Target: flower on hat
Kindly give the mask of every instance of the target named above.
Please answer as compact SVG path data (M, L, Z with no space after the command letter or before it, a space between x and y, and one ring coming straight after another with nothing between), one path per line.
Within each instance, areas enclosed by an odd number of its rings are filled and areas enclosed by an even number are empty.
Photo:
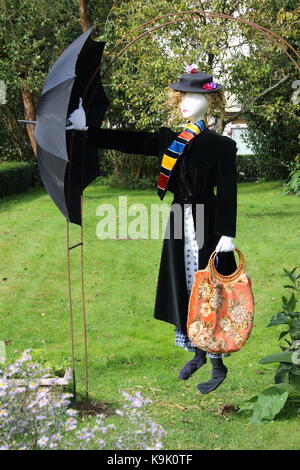
M217 84L215 82L211 81L211 82L203 84L201 88L208 90L211 90L216 88Z
M190 73L196 73L198 71L198 67L197 64L191 64L193 65L188 65L186 69L187 72Z

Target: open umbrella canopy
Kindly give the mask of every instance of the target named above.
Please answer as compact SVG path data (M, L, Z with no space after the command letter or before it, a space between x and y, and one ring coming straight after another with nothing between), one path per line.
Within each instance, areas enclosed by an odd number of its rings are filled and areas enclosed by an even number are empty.
M100 127L109 104L100 79L100 64L105 43L92 40L90 36L94 28L90 28L69 45L52 66L47 76L37 107L37 116L35 132L35 137L37 144L37 156L39 171L43 182L49 194L61 212L69 221L79 225L82 225L81 203L80 199L82 192L99 174L99 162L97 149L88 145L87 136L85 132L70 130L66 131L67 116L77 108L79 103L79 97L83 97L83 103L86 113L86 124Z

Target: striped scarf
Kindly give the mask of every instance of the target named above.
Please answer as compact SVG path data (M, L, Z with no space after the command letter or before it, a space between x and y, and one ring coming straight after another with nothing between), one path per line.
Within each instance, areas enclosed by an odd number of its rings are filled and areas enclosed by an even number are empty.
M178 158L184 151L187 145L199 134L206 129L205 121L200 120L192 123L188 123L186 128L182 131L177 136L167 149L163 156L158 179L157 188L157 193L161 200L164 198L171 173Z

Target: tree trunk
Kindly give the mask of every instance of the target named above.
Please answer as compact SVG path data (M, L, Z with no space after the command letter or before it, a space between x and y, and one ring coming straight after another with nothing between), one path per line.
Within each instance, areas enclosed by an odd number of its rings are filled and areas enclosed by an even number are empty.
M36 115L35 104L31 93L26 82L27 81L22 80L21 83L21 88L23 101L25 120L36 120ZM26 126L32 149L35 155L36 155L36 143L34 135L34 125L32 124L27 124Z
M85 31L89 29L90 27L90 25L88 17L88 0L79 0L79 8L80 18L82 26L83 31Z

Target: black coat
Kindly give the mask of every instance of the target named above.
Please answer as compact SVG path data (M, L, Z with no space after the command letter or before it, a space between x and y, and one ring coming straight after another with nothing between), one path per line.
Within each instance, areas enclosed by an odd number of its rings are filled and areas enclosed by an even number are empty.
M184 205L191 202L195 228L195 213L196 203L204 205L204 244L199 250L198 268L204 269L221 236L224 235L236 237L237 198L236 143L228 137L219 134L206 128L188 144L184 152L178 159L174 167L169 180L168 188L174 195L171 207L177 202L183 209ZM168 222L170 236L164 238L158 278L154 311L154 318L176 325L185 333L189 299L186 287L184 256L184 231L183 218L184 213L182 209L182 238L174 237L174 215L171 209ZM89 144L98 148L115 149L126 153L150 155L162 157L166 149L178 134L165 126L154 132L101 129L90 127L87 132ZM226 275L235 271L236 265L233 251L218 253L219 264L217 268L220 273ZM217 185L217 194L212 190Z

